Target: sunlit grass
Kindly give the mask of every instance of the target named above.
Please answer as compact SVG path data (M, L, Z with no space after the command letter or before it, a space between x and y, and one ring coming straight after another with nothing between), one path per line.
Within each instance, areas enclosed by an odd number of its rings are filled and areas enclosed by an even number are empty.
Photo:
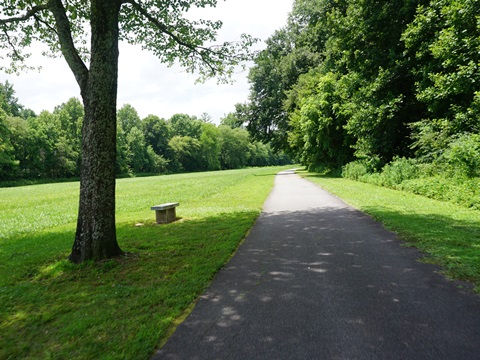
M148 359L165 336L173 322L204 290L215 273L224 265L254 222L273 184L274 175L281 168L265 168L208 173L202 173L119 180L117 184L117 234L120 246L127 253L125 257L96 264L90 263L77 266L65 260L73 242L78 199L78 183L69 183L0 189L0 221L2 228L0 242L0 359ZM157 226L154 222L154 213L149 209L152 205L171 201L181 202L176 214L182 219L172 224Z
M388 228L398 233L407 244L413 245L429 256L423 260L442 266L446 275L453 278L467 281L474 284L476 291L480 293L480 211L470 209L451 203L431 199L407 192L399 191L373 185L340 178L334 178L303 172L302 176L318 184L323 188L340 197L353 206L367 213L384 224Z

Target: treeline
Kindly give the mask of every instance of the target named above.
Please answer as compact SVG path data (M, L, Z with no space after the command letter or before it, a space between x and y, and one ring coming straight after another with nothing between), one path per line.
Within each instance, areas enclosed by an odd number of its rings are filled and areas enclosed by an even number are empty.
M220 127L213 124L208 114L203 114L201 118L178 113L167 120L154 115L141 119L135 109L130 105L125 105L117 112L117 158L116 163L117 175L122 176L144 173L156 174L242 168L249 166L259 166L282 165L290 162L290 158L281 152L274 152L270 146L256 141L251 141L247 130L243 129L233 113L223 118ZM82 103L74 97L55 108L53 112L43 111L38 116L32 111L19 104L12 85L7 82L4 84L0 83L0 180L75 178L79 176L81 156L81 132L84 113Z
M296 0L286 26L274 33L267 41L267 48L259 54L249 75L251 90L248 103L237 105L237 117L245 120L252 135L258 140L271 141L275 147L286 150L295 158L312 169L340 169L348 163L346 174L357 178L386 169L387 173L405 167L404 173L412 177L442 177L471 178L480 176L480 39L480 0L401 0L397 1L331 0Z

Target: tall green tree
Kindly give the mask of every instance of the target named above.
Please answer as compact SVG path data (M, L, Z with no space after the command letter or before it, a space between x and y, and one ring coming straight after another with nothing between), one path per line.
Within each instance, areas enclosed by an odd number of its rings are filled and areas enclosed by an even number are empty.
M362 0L350 0L343 14L339 9L330 15L328 23L334 33L327 44L328 54L326 61L332 70L346 77L350 84L343 106L349 109L350 115L346 125L347 132L355 138L356 157L378 157L382 163L390 161L393 157L410 155L411 138L409 124L417 121L423 114L423 109L414 96L414 80L409 68L409 61L404 44L401 39L408 23L412 21L418 5L422 0L383 1L370 2Z
M224 125L228 126L232 128L238 128L243 126L243 119L239 118L238 114L234 112L231 112L223 117L220 121L220 125ZM240 109L239 110L240 113L242 108L243 104L236 104L236 109Z
M222 138L221 142L220 161L222 169L233 169L242 168L246 166L251 155L251 151L248 130L237 128L233 129L228 126L222 125L218 127Z
M285 28L275 32L267 41L267 48L260 53L255 60L255 65L251 69L249 75L250 89L249 104L236 108L237 118L246 120L248 130L254 139L271 143L275 149L288 148L287 135L290 129L288 121L288 113L283 109L283 104L286 99L286 93L295 83L300 75L306 72L316 62L316 55L306 48L296 48L294 34Z
M478 134L480 130L480 52L480 24L479 20L480 8L480 0L430 1L430 2L418 8L415 18L409 25L403 35L409 54L413 60L412 69L416 82L416 98L427 107L428 111L421 120L414 124L414 135L417 154L428 160L438 159L450 146L458 141L458 137L464 134Z
M130 104L126 104L117 111L117 121L120 125L125 133L129 133L135 126L138 130L142 128L141 120L136 109Z
M218 128L214 124L208 123L204 123L202 126L202 133L200 137L200 144L203 160L203 168L206 170L220 170L220 156L222 141L221 134Z
M214 40L222 23L205 20L193 21L183 15L192 7L216 6L217 0L146 0L141 2L134 0L6 0L0 7L0 48L6 50L13 61L9 69L18 70L18 64L26 60L25 51L35 39L46 43L53 54L62 55L72 71L79 86L85 111L82 135L82 150L80 200L77 229L70 260L78 263L89 259L98 260L120 255L122 252L117 242L115 226L115 190L116 124L119 42L120 38L133 44L141 44L143 48L152 52L163 61L171 64L176 60L190 71L198 71L203 78L213 76L228 77L239 62L248 57L238 53L244 53L253 40L244 34L240 43L209 47L209 43Z
M346 89L345 78L331 72L323 74L317 70L313 70L307 74L301 76L298 82L289 93L289 97L285 107L289 108L291 130L289 134L289 144L292 151L300 162L309 166L314 169L318 166L331 169L340 167L353 159L353 152L352 147L354 143L353 137L349 135L345 128L348 119L349 112L342 108L345 100Z
M169 142L169 147L171 148L172 160L172 164L174 171L181 172L193 172L202 170L202 161L201 144L199 140L188 136L173 136Z
M10 132L7 126L7 122L6 120L7 116L4 110L0 108L0 180L8 180L14 178L16 169L18 162L15 158L14 153L14 148L10 140Z
M81 130L84 114L84 109L82 103L76 98L71 98L66 102L61 104L55 107L53 114L60 116L61 129L68 138L73 139L78 139L79 145L81 140Z
M16 116L20 116L23 106L18 103L18 98L15 97L15 90L13 89L13 85L6 81L4 84L0 83L0 105L1 107L7 115Z
M202 132L202 121L190 116L186 114L175 114L169 119L168 123L170 132L172 136L186 136L194 138L199 139Z
M284 108L284 104L287 99L287 93L296 83L300 75L319 65L325 57L325 44L329 38L328 27L325 19L335 6L344 1L322 0L296 0L287 22L286 26L274 32L266 42L267 48L256 57L255 64L249 72L250 92L249 101L246 105L237 107L237 116L247 124L247 128L254 139L271 143L274 149L289 149L288 134L291 129L288 111Z
M149 166L150 162L149 158L149 154L147 151L147 146L143 132L135 126L134 126L126 136L126 138L128 149L127 158L129 167L136 173L146 172L149 171Z
M161 155L165 157L168 153L168 142L171 138L169 128L166 121L154 115L148 115L142 122L144 135L147 142L152 147L156 154Z

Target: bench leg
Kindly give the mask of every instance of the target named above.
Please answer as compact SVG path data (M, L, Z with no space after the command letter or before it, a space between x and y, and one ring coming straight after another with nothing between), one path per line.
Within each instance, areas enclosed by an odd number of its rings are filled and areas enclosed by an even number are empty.
M176 212L175 208L170 208L172 209L162 210L156 210L156 223L159 224L164 224L172 222L176 220Z

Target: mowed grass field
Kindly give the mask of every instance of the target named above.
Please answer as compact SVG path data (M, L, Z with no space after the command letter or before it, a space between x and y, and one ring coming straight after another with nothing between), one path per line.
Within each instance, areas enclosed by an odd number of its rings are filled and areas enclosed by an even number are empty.
M52 184L0 189L0 359L148 359L172 328L174 320L186 312L208 285L215 273L226 263L255 221L273 185L274 174L285 168L252 169L117 180L117 235L120 246L127 253L124 257L99 263L87 263L76 267L66 260L73 242L78 205L79 183ZM156 225L151 205L174 201L180 203L177 212L179 221L166 225Z

